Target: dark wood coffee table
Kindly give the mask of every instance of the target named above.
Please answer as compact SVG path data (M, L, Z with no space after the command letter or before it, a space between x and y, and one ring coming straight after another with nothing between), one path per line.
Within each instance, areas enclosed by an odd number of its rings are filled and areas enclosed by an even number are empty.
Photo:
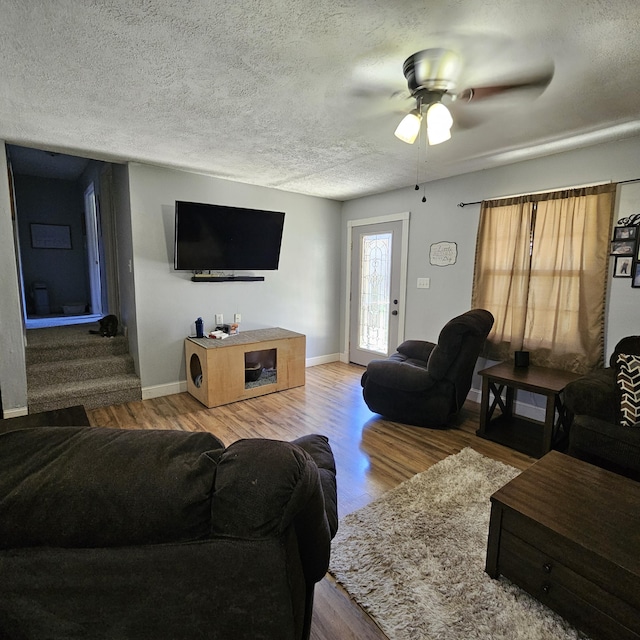
M479 436L503 444L533 457L540 457L552 449L555 437L567 432L571 418L564 405L562 393L568 383L579 378L580 374L537 366L515 367L511 362L503 362L477 372L482 378L482 392L479 430L475 433ZM545 417L544 423L518 414L514 410L515 391L520 389L546 396ZM499 415L493 416L497 408L501 409Z
M503 575L524 589L537 599L598 640L640 640L640 483L557 452L553 450L493 495L485 571L493 578Z

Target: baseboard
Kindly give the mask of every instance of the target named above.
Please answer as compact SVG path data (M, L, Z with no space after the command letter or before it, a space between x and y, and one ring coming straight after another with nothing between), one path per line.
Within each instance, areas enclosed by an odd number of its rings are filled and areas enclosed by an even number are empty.
M471 388L467 396L467 399L476 403L480 404L481 400L481 390Z
M28 407L19 407L21 408L7 409L3 409L3 418L5 419L24 416L28 415Z
M514 406L515 411L518 415L542 422L545 422L545 407L541 407L527 402L520 401L516 399ZM472 388L466 398L479 404L481 403L481 390ZM533 401L533 394L527 393L526 395L530 397Z
M178 382L151 386L142 388L142 398L143 400L181 393L187 391L187 380Z
M186 380L177 382L151 386L142 388L142 400L149 399L185 392L187 391L187 382ZM328 354L328 355L305 359L305 367L309 367L327 363L334 362L339 360L339 354Z
M309 367L338 361L342 360L340 354L329 354L324 356L320 356L306 359L305 363L305 367Z

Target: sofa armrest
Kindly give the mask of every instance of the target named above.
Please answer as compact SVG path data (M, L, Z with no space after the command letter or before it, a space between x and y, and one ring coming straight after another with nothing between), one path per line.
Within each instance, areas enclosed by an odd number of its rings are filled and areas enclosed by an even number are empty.
M362 379L363 387L368 379L376 384L385 387L410 392L426 390L432 387L437 381L428 371L425 367L417 366L409 362L400 362L396 360L387 359L389 360L374 360L369 363L366 371Z
M212 516L211 535L219 537L257 539L282 536L290 526L295 527L299 551L305 577L308 582L316 582L324 576L328 567L332 534L325 508L325 499L319 469L309 453L296 444L267 439L246 439L230 445L219 460L212 502ZM305 446L312 447L308 441Z
M620 402L620 393L616 383L616 371L611 367L594 371L568 384L564 392L565 406L575 415L582 415L589 416L612 423L619 422Z
M323 492L325 511L329 526L332 539L335 535L338 528L338 518L336 472L335 461L328 439L324 436L314 434L301 437L292 442L301 448L309 454L317 466L319 473Z
M397 351L408 358L422 361L426 364L436 344L428 341L418 340L407 340L397 347Z
M640 425L630 427L608 422L594 417L581 415L576 417L570 429L569 454L582 459L599 464L603 462L610 463L616 470L631 471L636 475L640 475Z

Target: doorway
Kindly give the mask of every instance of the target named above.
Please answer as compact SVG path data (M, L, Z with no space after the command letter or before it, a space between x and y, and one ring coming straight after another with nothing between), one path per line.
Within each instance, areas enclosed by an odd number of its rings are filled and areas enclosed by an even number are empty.
M404 325L407 271L408 229L409 213L370 219L349 221L347 230L350 271L347 284L346 347L349 362L365 366L372 360L387 358L404 338Z
M12 145L6 145L15 218L16 249L25 328L30 329L93 322L101 318L104 311L104 270L101 262L99 205L95 183L99 178L104 163L84 158Z

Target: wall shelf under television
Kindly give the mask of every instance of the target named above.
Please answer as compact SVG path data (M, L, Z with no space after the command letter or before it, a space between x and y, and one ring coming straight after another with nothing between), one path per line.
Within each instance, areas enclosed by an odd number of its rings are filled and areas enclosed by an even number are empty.
M204 275L197 274L199 275L193 275L191 279L194 282L231 282L235 281L250 282L263 281L265 280L264 276L220 276Z

